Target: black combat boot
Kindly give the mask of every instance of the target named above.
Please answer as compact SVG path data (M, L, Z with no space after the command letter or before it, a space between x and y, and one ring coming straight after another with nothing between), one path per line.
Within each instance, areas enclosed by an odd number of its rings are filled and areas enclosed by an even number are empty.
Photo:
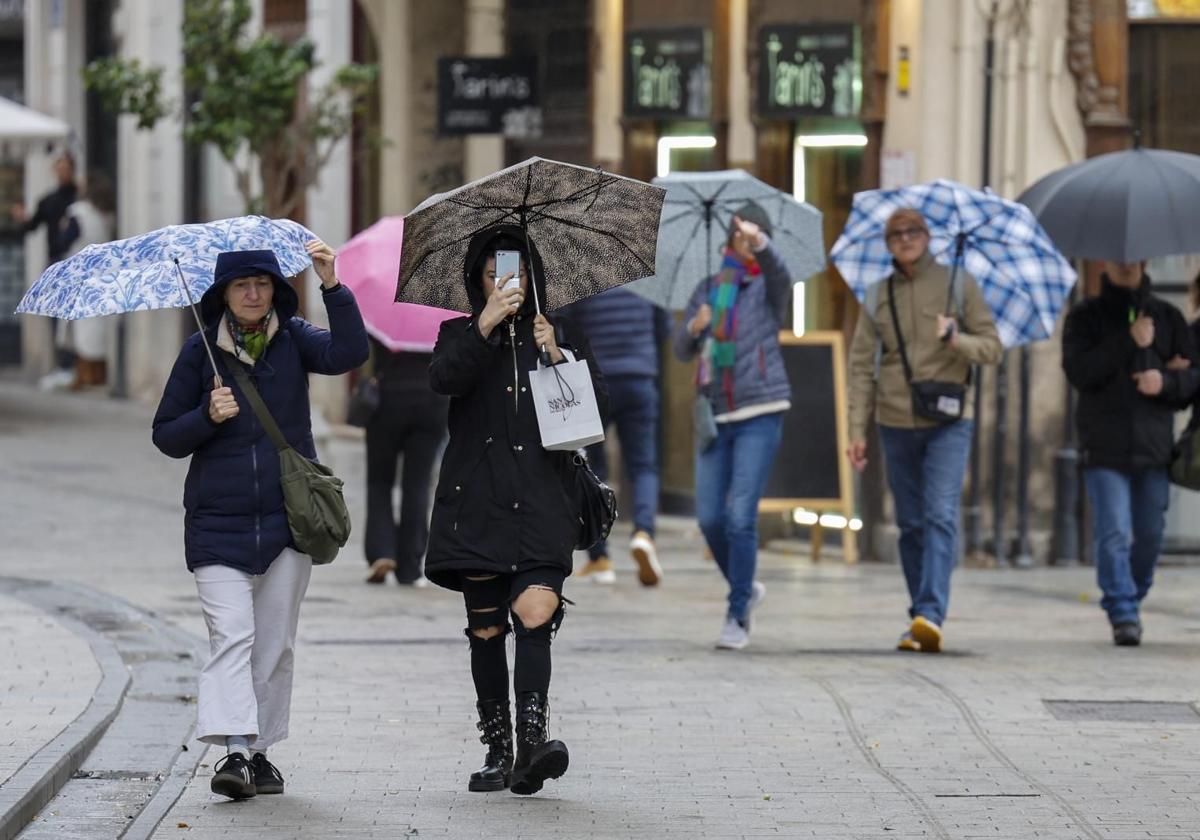
M569 762L569 755L565 744L557 740L548 741L548 700L546 695L538 692L524 692L517 695L517 754L511 780L510 790L515 794L528 795L538 792L546 779L557 779L566 772Z
M477 707L480 719L476 726L482 733L480 741L489 747L483 766L470 776L468 790L474 792L500 791L508 787L513 766L513 741L511 715L509 703L507 698L501 700L479 701Z

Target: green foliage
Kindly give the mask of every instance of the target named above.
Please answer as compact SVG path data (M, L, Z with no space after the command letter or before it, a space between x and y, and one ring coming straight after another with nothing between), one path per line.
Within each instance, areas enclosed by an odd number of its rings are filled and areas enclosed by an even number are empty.
M145 130L151 129L161 119L170 113L170 107L163 101L161 89L162 68L143 68L138 60L123 61L114 57L107 57L91 62L83 71L85 84L88 88L97 92L104 107L115 112L133 114L138 118L138 128Z
M350 134L355 116L361 114L379 76L376 65L349 64L338 69L323 88L308 92L308 76L318 65L313 43L304 37L290 43L269 32L250 39L245 32L251 18L250 0L185 0L183 36L185 107L165 106L161 91L163 68L143 68L136 62L110 58L92 62L84 72L87 86L99 92L106 107L137 115L139 127L147 130L174 110L183 118L185 140L193 145L212 144L234 168L247 211L289 216L298 207L306 187L314 183L336 142ZM261 192L255 191L253 172L258 170Z

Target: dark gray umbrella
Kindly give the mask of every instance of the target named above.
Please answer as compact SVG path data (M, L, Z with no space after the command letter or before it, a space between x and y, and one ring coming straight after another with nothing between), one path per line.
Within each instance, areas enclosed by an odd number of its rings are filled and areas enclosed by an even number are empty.
M1068 257L1131 263L1161 256L1200 252L1200 156L1164 150L1136 149L1102 155L1061 169L1037 181L1017 199L1031 209L1060 251Z
M462 280L467 249L473 237L480 231L501 224L520 225L542 258L547 301L536 301L538 309L551 310L654 273L658 229L665 191L649 184L603 171L535 157L449 192L431 196L405 218L396 300L470 313L472 309Z

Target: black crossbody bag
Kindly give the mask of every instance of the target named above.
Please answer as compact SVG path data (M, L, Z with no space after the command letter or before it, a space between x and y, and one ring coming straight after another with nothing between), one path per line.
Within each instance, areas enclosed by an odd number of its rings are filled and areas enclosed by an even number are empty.
M917 416L942 424L948 424L962 419L966 403L966 393L969 382L963 384L930 380L913 381L913 373L907 357L905 342L901 330L894 300L894 275L888 277L889 308L898 343L898 347L906 379L910 388L913 412Z

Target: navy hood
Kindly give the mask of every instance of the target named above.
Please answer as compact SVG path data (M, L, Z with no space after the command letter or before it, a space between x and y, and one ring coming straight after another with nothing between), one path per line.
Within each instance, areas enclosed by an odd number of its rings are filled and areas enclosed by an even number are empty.
M464 261L464 279L473 314L478 315L486 305L486 299L479 283L473 281L472 276L476 263L485 260L493 242L502 237L510 238L518 242L529 263L528 268L532 269L531 283L536 283L537 298L541 302L542 310L546 312L545 273L540 254L528 238L523 228L518 225L500 224L483 229L474 235L470 240ZM533 294L527 294L521 309L521 314L534 314L536 310Z
M281 324L297 314L299 307L299 297L292 285L284 278L274 253L270 250L245 250L219 253L214 271L214 283L203 295L200 302L200 311L203 322L210 327L217 323L225 310L224 292L226 287L236 279L257 275L269 275L272 279L274 288L272 305Z

